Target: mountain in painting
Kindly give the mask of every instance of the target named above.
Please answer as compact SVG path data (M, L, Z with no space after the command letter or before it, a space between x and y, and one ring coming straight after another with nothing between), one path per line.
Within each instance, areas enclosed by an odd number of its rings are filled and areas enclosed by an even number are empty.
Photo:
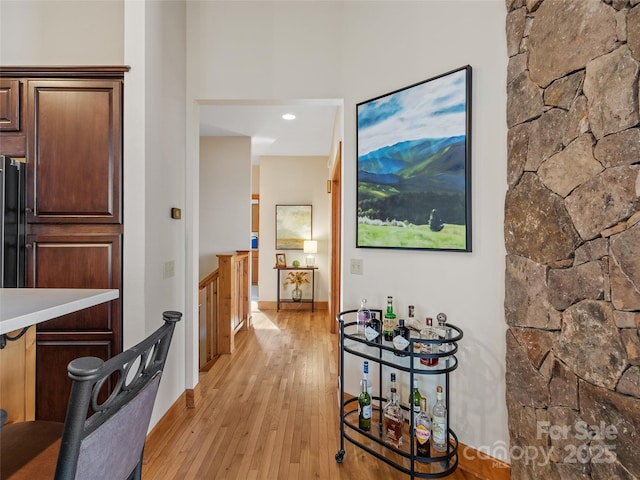
M392 187L399 192L425 192L430 191L463 193L465 189L465 135L440 139L425 139L401 142L394 145L381 148L358 158L358 180L360 185L366 183L383 187Z

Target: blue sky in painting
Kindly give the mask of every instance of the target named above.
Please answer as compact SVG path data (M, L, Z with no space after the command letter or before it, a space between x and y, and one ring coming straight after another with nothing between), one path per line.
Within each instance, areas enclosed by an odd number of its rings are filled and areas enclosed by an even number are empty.
M402 141L430 138L446 138L454 136L465 135L465 77L466 73L464 69L451 74L401 91L358 106L358 155L363 155L383 147L390 146Z

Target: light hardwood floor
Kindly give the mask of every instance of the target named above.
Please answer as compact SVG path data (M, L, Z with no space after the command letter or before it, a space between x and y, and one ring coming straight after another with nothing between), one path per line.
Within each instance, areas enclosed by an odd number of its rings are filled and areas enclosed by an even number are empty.
M238 334L235 353L221 357L201 379L200 394L194 409L178 409L178 413L160 422L147 441L143 474L144 480L187 479L304 479L381 480L411 478L345 441L346 454L342 465L336 462L335 455L340 446L337 386L338 367L337 336L329 333L329 317L326 311L312 313L307 310L295 310L253 312L253 328ZM480 478L459 468L448 480L476 480Z

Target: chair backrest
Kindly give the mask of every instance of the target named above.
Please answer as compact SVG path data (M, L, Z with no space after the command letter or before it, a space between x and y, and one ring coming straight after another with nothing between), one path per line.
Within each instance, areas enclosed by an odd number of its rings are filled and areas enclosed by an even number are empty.
M106 361L93 357L84 357L73 360L68 367L68 373L72 381L72 386L56 470L55 480L79 479L108 480L128 479L135 470L139 479L144 445L152 411L175 325L181 319L182 313L169 311L162 314L165 324L140 343ZM110 393L106 392L108 385L112 385Z

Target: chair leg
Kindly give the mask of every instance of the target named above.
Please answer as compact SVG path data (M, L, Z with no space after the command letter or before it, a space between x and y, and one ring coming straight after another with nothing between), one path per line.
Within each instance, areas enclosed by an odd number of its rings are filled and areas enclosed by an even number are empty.
M143 456L144 452L142 452L139 463L136 466L136 467L129 477L129 479L127 480L141 480L142 476L142 472Z

